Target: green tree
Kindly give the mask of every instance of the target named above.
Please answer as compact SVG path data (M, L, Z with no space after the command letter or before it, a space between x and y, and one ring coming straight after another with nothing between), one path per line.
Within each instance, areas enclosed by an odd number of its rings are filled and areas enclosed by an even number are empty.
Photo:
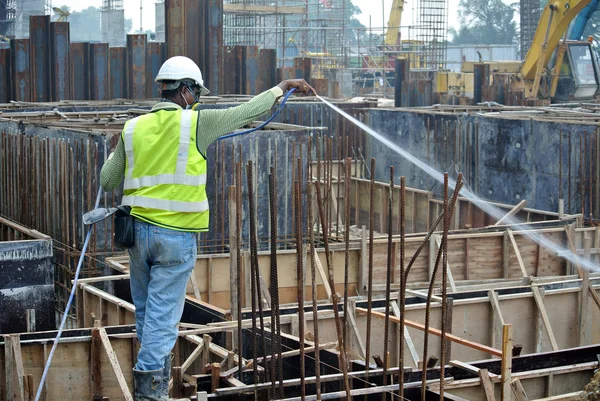
M102 40L101 29L101 12L100 8L91 6L80 11L71 11L70 7L64 5L59 7L60 9L71 12L67 19L70 23L70 35L71 41L78 42L98 42ZM130 18L126 18L124 23L125 27L125 32L129 33L133 28L133 23ZM58 19L59 15L54 12L53 20Z
M449 33L453 37L452 44L513 44L517 39L517 24L513 20L516 10L517 4L506 4L501 0L460 0L459 4L460 20L460 26L458 30L450 28Z

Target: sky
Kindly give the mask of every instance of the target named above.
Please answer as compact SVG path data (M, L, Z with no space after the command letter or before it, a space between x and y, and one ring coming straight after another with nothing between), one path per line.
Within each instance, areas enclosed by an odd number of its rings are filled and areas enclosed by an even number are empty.
M354 4L361 8L362 13L358 18L365 26L369 27L369 19L371 19L372 26L380 29L383 23L387 24L391 7L393 0L353 0ZM154 29L155 23L155 0L123 0L125 12L125 17L133 19L133 27L137 30L140 26L140 3L142 3L142 22L144 30L149 29ZM91 6L100 7L103 0L52 0L53 6L67 5L73 10L80 10ZM459 0L448 0L449 4L449 17L448 19L450 27L457 27L458 23L458 17L457 13ZM401 25L408 25L412 23L412 6L413 1L406 0ZM374 3L378 3L378 7L373 7Z

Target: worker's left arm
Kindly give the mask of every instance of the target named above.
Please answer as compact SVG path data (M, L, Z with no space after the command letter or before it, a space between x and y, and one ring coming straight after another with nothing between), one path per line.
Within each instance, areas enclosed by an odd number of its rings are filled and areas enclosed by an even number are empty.
M120 137L117 146L114 152L109 157L104 164L101 170L100 179L101 185L104 191L107 192L111 191L117 188L123 180L125 171L126 157L124 144L122 139Z

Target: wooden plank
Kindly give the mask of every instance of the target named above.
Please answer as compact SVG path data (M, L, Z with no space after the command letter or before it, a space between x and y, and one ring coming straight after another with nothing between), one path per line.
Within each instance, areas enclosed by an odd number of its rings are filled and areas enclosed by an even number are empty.
M434 234L430 237L429 246L429 258L428 279L431 280L435 266L435 262L437 258L438 247L437 246L438 241L437 240L439 236L438 234Z
M347 321L351 328L357 343L358 343L360 355L364 359L366 355L366 349L363 340L363 336L359 333L355 317L356 309L356 305L354 300L350 299L348 303L348 313L347 317L348 317Z
M583 269L581 277L582 279L582 283L579 301L579 323L580 321L579 330L579 345L587 344L588 319L589 301L589 292L590 287L589 276L590 273L588 269ZM590 251L592 240L587 233L584 236L584 251L585 253L584 258L589 261L591 260Z
M207 302L212 305L213 300L212 291L213 286L212 275L212 257L209 257L207 261Z
M263 298L261 298L261 302L265 301L266 303L266 308L269 309L271 308L271 298L269 288L266 284L266 283L263 276L260 272L260 268L259 271L259 278L261 287L261 291L263 296Z
M528 277L528 274L525 267L519 250L513 234L511 230L507 230L508 234L518 261L519 266L521 270L523 278L524 277Z
M511 217L515 215L520 211L527 205L527 201L523 199L520 203L515 206L507 213L494 224L494 226L496 226L500 225L510 218Z
M481 371L485 371L487 376L488 380L491 378L497 379L498 375L491 373L489 373L486 369L482 369L478 368L477 367L467 363L461 361L455 360L451 360L449 363L450 365L479 375Z
M194 294L194 297L199 300L201 300L201 294L199 286L194 272L192 272L192 274L190 276L190 280Z
M502 351L482 344L470 341L449 333L447 333L446 338L451 341L465 346L498 356L502 356ZM405 320L405 325L423 331L425 330L425 325L409 320ZM429 333L437 336L441 336L441 331L430 327L428 331ZM381 312L371 311L372 316L385 319L385 314ZM363 314L367 314L369 310L362 308L356 308L357 312ZM390 321L399 322L398 318L394 316L390 316Z
M508 324L503 325L502 350L501 358L502 356L501 371L501 401L511 401L512 399L511 387L512 375L512 354L513 346L512 325Z
M538 312L539 312L542 318L546 332L549 338L553 351L558 351L559 349L548 317L543 300L538 287L536 286L531 286L534 298L538 308Z
M490 375L487 369L480 369L478 372L481 381L481 385L484 391L486 397L486 401L495 401L494 388L490 379Z
M211 392L214 393L216 389L220 387L220 377L221 367L219 363L213 363L211 366Z
M202 343L198 345L192 353L184 362L181 366L182 373L185 373L186 371L196 359L200 356L204 349L204 346L203 341Z
M574 401L579 400L581 395L582 395L583 391L578 391L576 392L568 393L549 397L537 399L533 401Z
M511 387L517 401L529 401L529 399L522 385L521 381L518 378L511 381Z
M493 312L491 332L491 345L495 347L497 340L497 336L500 329L504 324L503 316L499 304L499 300L497 294L494 290L489 290L488 295L491 307Z
M331 301L332 299L332 290L329 284L328 280L328 276L326 276L323 265L322 265L317 253L316 248L313 249L314 255L315 263L320 277L327 294L328 300Z
M201 355L202 356L201 363L203 369L211 362L210 359L210 346L212 341L212 337L208 334L204 334L202 338L203 342L203 351ZM226 354L221 357L223 357L228 354L224 353Z
M91 361L90 365L90 369L92 396L102 396L102 372L101 359L100 355L102 344L102 340L100 337L99 331L95 325L95 329L91 331L92 336L91 341L90 357Z
M24 375L24 397L25 401L34 401L35 398L34 385L33 375L29 374L28 375Z
M593 286L589 286L589 292L594 302L600 310L600 297L597 293Z
M173 393L173 397L178 398L182 397L183 381L183 375L181 367L177 366L176 366L172 368L173 376L173 387L172 389Z
M366 226L363 224L361 232L360 260L360 263L359 288L358 291L360 295L366 295L366 291L368 274L368 260L367 241L367 237ZM358 210L358 205L356 206L357 210Z
M509 255L509 246L508 242L509 242L508 232L506 230L503 234L503 238L502 247L503 253L502 260L503 276L501 276L505 279L509 279L509 264L510 260Z
M18 395L21 397L16 399L20 400L25 400L24 372L24 368L23 364L21 348L20 343L20 335L10 335L13 351L14 364L16 369L18 390Z
M104 328L100 327L92 330L98 330L100 337L102 343L117 379L118 384L120 388L124 398L127 401L133 401L133 398L128 388L127 384L120 367L118 360L109 340L108 336Z
M414 343L406 326L404 326L404 336L405 342L410 354L413 361L414 367L418 367L419 360L419 356L416 350ZM392 311L395 317L400 318L400 312L399 307L396 301L391 302ZM399 325L399 319L398 322Z

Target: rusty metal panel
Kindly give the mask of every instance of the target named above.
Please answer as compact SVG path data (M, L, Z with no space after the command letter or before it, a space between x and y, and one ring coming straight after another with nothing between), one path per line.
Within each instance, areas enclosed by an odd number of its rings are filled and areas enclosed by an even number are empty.
M89 89L89 43L85 42L78 43L71 43L70 49L71 65L71 71L72 81L71 79L72 97L75 100L89 100L90 96Z
M258 93L259 75L259 50L257 46L247 46L243 48L243 62L242 66L243 74L243 86L244 90L243 94L250 95L255 95Z
M12 85L11 72L11 53L10 49L0 49L0 103L8 103L11 99L11 89Z
M309 58L300 57L302 58L294 58L294 78L301 78L305 79L309 84L310 82L312 66L312 60Z
M147 75L146 80L147 84L146 87L147 89L146 98L156 98L160 97L159 88L154 82L155 77L156 77L161 66L165 60L165 47L163 43L159 42L149 42L147 45Z
M90 45L90 90L91 100L109 100L109 47L108 43L94 43Z
M179 55L185 55L186 50L185 41L186 37L185 32L185 10L184 6L185 0L165 0L164 4L165 10L165 39L167 50L167 58ZM200 25L202 22L197 20L195 25Z
M186 56L193 60L199 67L202 72L206 83L206 65L208 61L206 55L206 40L205 40L207 28L206 11L205 11L207 0L202 1L194 0L184 0L184 49L182 55Z
M51 100L50 85L50 46L49 42L50 34L50 16L45 15L43 16L30 16L30 21L29 25L30 33L30 63L32 86L32 101L46 102Z
M127 69L129 76L128 80L129 84L129 97L133 99L142 99L146 98L146 50L147 34L129 34L127 37Z
M70 40L70 31L68 22L53 22L50 24L51 44L51 54L50 58L51 70L51 87L52 101L58 101L67 99L71 99Z
M242 86L243 76L242 68L243 46L226 46L224 50L223 77L224 76L228 78L223 81L223 94L243 94Z
M260 74L260 81L258 89L260 93L271 88L277 84L277 55L275 49L260 49L260 64L259 68Z
M223 70L223 0L205 0L205 29L206 27L205 37L204 68L203 73L206 72L205 85L210 89L212 94L219 94L223 92L223 83L224 79Z
M126 65L126 60L127 48L123 47L110 47L110 99L128 98L128 89Z
M11 41L12 69L13 94L12 99L16 101L31 101L30 59L29 39L15 39Z

